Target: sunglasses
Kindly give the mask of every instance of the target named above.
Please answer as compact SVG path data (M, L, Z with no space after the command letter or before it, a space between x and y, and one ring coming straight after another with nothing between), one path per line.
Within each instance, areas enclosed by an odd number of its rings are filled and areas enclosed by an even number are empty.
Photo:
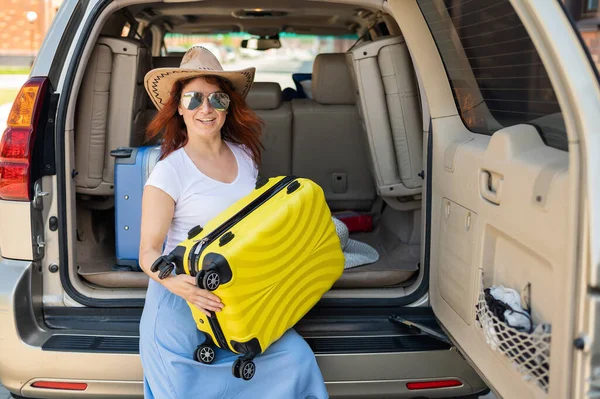
M205 97L208 99L208 102L211 107L218 111L226 111L230 104L230 100L229 96L225 93L221 92L217 92L211 93L206 96L203 93L199 92L187 92L182 94L181 101L182 106L188 110L192 111L196 109L202 105L204 101Z

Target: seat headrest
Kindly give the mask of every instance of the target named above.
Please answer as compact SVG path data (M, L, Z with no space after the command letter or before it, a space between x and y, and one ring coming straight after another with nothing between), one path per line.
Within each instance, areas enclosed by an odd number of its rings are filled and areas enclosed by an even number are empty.
M324 104L351 105L355 104L355 97L349 69L344 53L332 53L328 54L320 54L316 57L313 65L312 86L312 91L313 99L319 103Z
M254 82L246 97L246 102L251 109L256 110L273 110L279 108L282 100L282 91L279 83L271 82Z
M180 66L181 61L182 57L178 56L156 56L152 59L153 63L153 67L156 68L175 68Z

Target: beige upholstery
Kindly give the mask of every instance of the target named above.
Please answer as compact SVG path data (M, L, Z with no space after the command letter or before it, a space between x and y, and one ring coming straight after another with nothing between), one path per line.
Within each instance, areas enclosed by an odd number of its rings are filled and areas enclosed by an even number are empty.
M290 175L292 171L291 158L292 160L292 115L291 104L288 102L282 102L282 92L279 84L271 82L255 82L248 94L246 101L250 108L254 110L258 116L262 118L265 124L261 141L265 148L262 154L262 163L260 169L261 176L269 177L281 175Z
M278 108L282 105L282 93L280 83L270 82L254 82L246 98L246 102L249 107L254 110L274 110Z
M88 62L79 95L75 139L76 150L75 154L76 170L75 182L77 192L95 195L114 195L114 160L110 155L110 151L122 146L140 146L143 142L143 135L147 120L145 116L147 97L143 84L143 78L150 66L149 52L141 43L130 39L101 37L98 41Z
M342 54L334 53L330 54L320 54L316 57L313 65L312 86L311 87L313 98L316 102L321 104L344 105L355 105L355 100L353 92L353 87L350 74L348 72L348 67Z
M422 171L422 121L419 103L418 92L413 66L404 40L400 37L392 37L360 45L347 53L347 59L355 87L355 93L362 120L364 124L371 158L372 169L376 180L378 193L393 207L399 207L398 197L409 196L420 193L423 180L418 174Z
M312 179L323 188L329 204L332 210L348 209L369 210L376 196L375 188L368 166L367 150L364 145L364 133L354 101L349 73L344 54L321 54L316 57L313 67L312 88L314 100L306 99L292 99L293 123L293 137L292 174Z

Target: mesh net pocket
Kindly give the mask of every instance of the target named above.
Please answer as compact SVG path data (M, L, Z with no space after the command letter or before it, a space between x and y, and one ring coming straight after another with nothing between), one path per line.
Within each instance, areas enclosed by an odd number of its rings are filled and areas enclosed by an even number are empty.
M548 392L549 378L551 333L549 324L538 324L531 333L520 331L497 318L490 310L486 301L484 291L482 286L476 308L477 319L487 343L492 349L501 353L507 357L526 381L530 381L540 387L544 392Z

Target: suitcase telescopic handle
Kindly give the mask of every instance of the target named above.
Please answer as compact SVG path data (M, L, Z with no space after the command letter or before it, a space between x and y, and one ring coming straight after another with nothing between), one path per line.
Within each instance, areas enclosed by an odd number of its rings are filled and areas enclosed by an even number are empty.
M134 150L131 148L117 148L119 149L112 150L110 153L111 156L115 158L129 158Z

